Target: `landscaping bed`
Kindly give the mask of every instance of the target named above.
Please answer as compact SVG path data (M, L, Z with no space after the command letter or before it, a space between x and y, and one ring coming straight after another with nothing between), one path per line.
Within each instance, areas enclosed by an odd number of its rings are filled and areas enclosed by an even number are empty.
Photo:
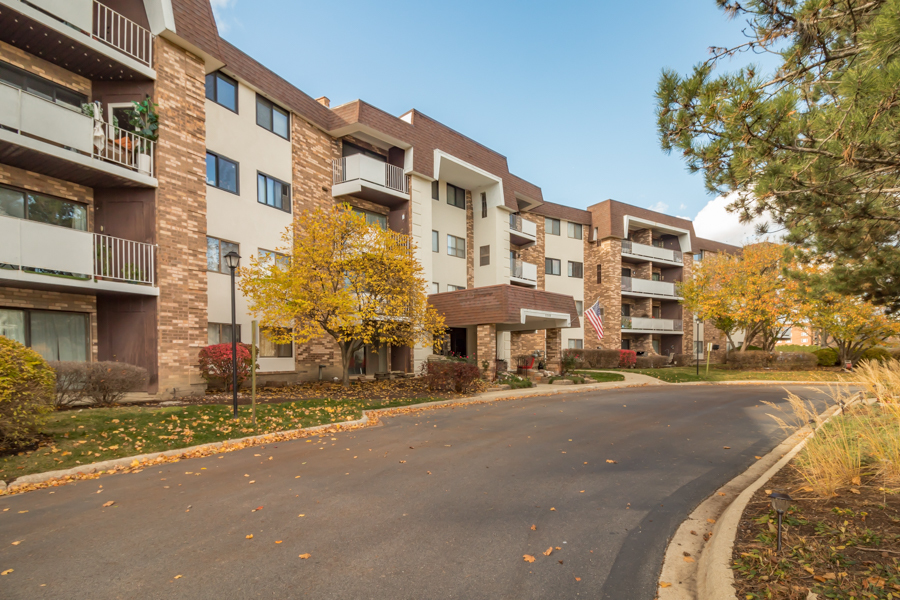
M427 378L419 378L372 381L353 381L349 387L345 388L339 383L327 382L307 382L276 387L257 387L257 403L275 403L324 398L335 400L383 400L387 401L417 399L424 401L436 399L447 399L461 396L457 394L429 390ZM187 396L176 400L189 404L232 404L232 393L219 390L209 390L205 395ZM239 404L250 404L250 390L246 388L240 390Z
M579 370L574 372L577 374L591 379L595 382L613 382L624 381L625 378L623 374L615 373L601 372L585 370Z
M739 526L733 554L733 565L738 598L750 600L761 599L807 600L810 590L822 598L859 598L900 599L900 501L896 490L888 491L878 476L863 476L858 484L839 488L835 497L819 498L790 464L756 492L745 509ZM776 515L767 496L773 490L785 490L794 500L784 518L783 549L781 556L775 555Z

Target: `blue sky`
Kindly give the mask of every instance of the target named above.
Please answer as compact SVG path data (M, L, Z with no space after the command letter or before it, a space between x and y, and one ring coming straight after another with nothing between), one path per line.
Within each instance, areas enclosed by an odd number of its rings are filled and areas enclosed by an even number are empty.
M705 192L701 175L689 175L680 157L662 153L656 134L654 93L661 69L668 66L683 73L708 56L708 47L742 43L742 21L728 21L711 0L629 2L599 1L555 2L468 0L441 3L402 0L321 2L287 0L212 0L222 36L312 96L329 96L333 106L359 98L398 116L413 107L507 156L511 171L543 188L544 199L581 208L609 198L693 219L713 198ZM710 225L719 224L725 211L718 210ZM714 228L699 235L720 239Z

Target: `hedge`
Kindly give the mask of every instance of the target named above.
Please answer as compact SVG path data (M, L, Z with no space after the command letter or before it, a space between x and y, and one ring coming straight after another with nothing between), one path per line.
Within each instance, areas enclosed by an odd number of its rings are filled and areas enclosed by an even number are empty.
M620 350L582 349L568 349L563 352L569 355L574 356L580 361L580 365L585 368L596 369L609 369L618 368L620 363Z
M37 440L47 413L51 411L54 399L55 379L55 372L38 353L11 339L0 335L0 447L12 450L28 447Z
M738 369L750 369L769 368L779 370L812 370L818 365L819 359L817 355L809 352L772 352L748 350L744 352L732 352L729 357L729 364Z
M827 367L835 366L839 360L839 354L834 348L823 348L812 353L817 356L818 366Z
M650 355L646 356L636 356L636 368L640 369L661 368L666 366L669 360L667 356L655 355Z
M93 406L111 406L117 403L126 393L145 389L148 379L148 371L141 367L125 363L108 361L98 362L58 362L50 363L57 373L56 396L56 406L63 407L85 399L93 400Z

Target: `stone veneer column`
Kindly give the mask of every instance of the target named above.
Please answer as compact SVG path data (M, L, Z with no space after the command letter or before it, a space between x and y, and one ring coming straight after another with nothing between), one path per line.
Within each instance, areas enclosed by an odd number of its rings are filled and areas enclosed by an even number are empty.
M604 337L601 341L585 317L584 345L585 349L619 349L621 345L621 306L622 302L621 289L621 239L607 238L596 242L586 242L584 250L585 269L584 278L585 291L584 304L585 311L599 299L604 311L603 321L604 329ZM601 283L597 282L597 265L602 267Z
M561 371L561 363L562 341L561 328L546 329L546 352L545 363L548 370L559 372Z
M693 314L686 306L682 305L683 314L682 318L683 330L682 354L693 354L694 329L693 328ZM683 261L682 280L687 280L692 277L693 263L693 255L688 252L683 252Z
M482 366L482 361L488 361L488 366L485 375L492 381L496 374L496 358L497 354L496 339L496 324L488 324L486 325L477 325L476 330L477 347L476 348L476 358L480 369Z
M474 288L474 263L475 259L474 234L474 209L471 191L466 190L466 267L467 289Z
M198 371L198 352L207 342L207 307L206 236L207 215L205 173L205 73L203 60L161 37L157 37L157 78L155 92L160 124L156 163L158 186L156 197L156 233L158 248L157 261L159 290L157 322L158 334L159 394L180 394L201 390L205 385Z

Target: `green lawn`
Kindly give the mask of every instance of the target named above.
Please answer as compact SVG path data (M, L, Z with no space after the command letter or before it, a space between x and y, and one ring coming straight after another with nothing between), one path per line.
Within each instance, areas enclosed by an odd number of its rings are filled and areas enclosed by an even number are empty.
M53 413L43 430L51 438L36 450L0 457L0 480L6 481L27 474L74 467L110 459L174 449L254 435L358 419L363 409L383 408L428 402L431 398L412 398L385 401L313 399L284 403L258 404L257 409L258 428L253 426L249 406L240 406L241 419L233 420L231 406L209 405L158 408L132 407L86 409Z
M703 381L741 381L745 380L798 381L804 382L821 381L828 381L832 382L847 378L847 374L834 371L801 371L729 370L710 364L708 377L706 373L706 365L701 365L698 377L696 373L696 367L671 367L656 369L614 369L614 370L646 375L671 383ZM602 373L586 371L578 371L585 374L598 375Z
M597 382L613 382L624 381L624 376L620 374L616 373L600 372L583 370L575 371L575 373L594 379Z

